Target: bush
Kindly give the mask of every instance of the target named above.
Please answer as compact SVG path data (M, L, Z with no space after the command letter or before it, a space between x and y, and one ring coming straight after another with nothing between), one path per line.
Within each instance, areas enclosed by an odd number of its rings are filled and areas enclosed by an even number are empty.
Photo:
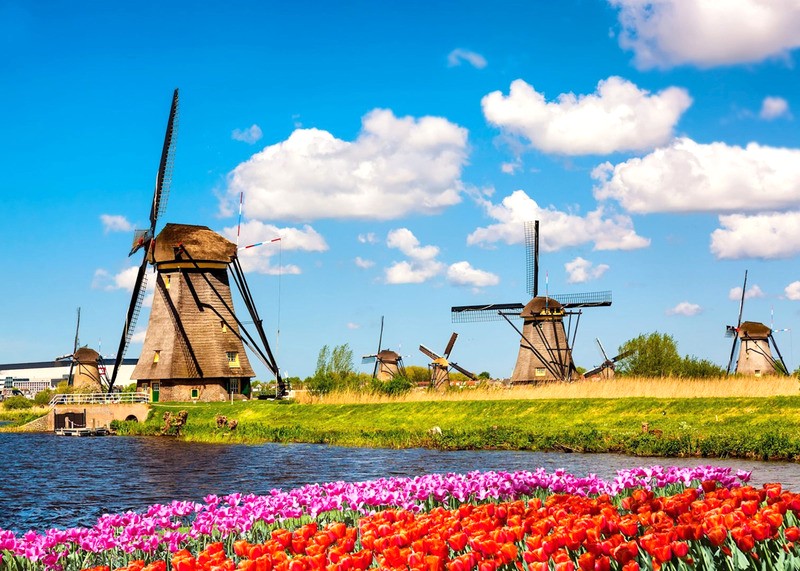
M49 405L50 401L53 397L55 393L54 390L46 389L36 394L34 398L34 403L38 406L45 406Z
M381 381L377 379L373 379L370 383L370 388L374 393L387 395L388 396L397 396L409 392L415 385L405 377L397 375L387 381Z
M19 410L28 409L33 407L33 402L25 397L23 396L13 396L8 398L4 401L3 405L6 410Z

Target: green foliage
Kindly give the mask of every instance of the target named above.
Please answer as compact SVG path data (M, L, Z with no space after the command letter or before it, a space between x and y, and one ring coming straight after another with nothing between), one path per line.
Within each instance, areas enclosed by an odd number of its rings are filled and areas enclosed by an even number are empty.
M396 375L389 380L385 381L381 381L377 379L372 379L370 382L370 388L372 392L379 394L384 394L390 396L396 396L404 394L410 391L415 385L415 384L406 377L400 375Z
M135 393L137 390L137 383L133 382L123 386L120 389L122 393Z
M684 377L695 378L717 378L725 375L725 369L708 360L702 359L692 356L687 356L683 358L681 364L680 375Z
M353 353L348 344L335 346L332 351L327 345L323 346L319 352L316 369L314 375L305 381L305 385L310 394L317 396L337 391L358 390L361 383L360 377L355 373L353 361Z
M430 381L430 374L428 368L426 367L412 365L405 368L405 376L414 386L426 386Z
M38 406L45 406L49 405L50 401L55 394L54 390L46 389L45 390L38 392L35 396L33 400L34 404Z
M23 396L13 396L6 399L3 403L3 407L7 410L18 410L29 409L33 407L33 402L25 397Z
M719 377L725 375L725 370L711 361L691 356L681 357L678 352L677 344L672 336L656 332L648 334L644 334L628 341L620 347L620 353L633 350L633 354L618 363L615 370L617 374L625 376L658 377L672 376L676 377L699 378Z
M65 380L60 382L59 382L55 390L55 394L70 394L75 392L74 387L70 386L68 382Z
M624 343L619 349L620 353L633 350L633 354L618 362L615 369L616 373L620 375L651 377L671 376L677 373L681 366L681 358L677 350L677 344L671 335L655 332L645 335L641 335Z
M479 379L484 379L486 380L491 379L491 376L489 372L487 371L482 371L478 376Z

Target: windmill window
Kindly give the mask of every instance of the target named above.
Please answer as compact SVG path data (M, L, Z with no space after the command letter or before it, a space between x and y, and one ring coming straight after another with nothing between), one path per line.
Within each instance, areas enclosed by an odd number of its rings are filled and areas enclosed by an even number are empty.
M192 388L191 391L191 398L194 399L198 399L199 397L199 389L197 388Z
M536 367L534 373L536 377L545 377L546 375L546 368L542 367Z
M229 367L239 367L239 361L238 352L226 352Z
M229 379L229 393L232 394L238 394L240 389L240 379L236 378L233 378Z
M221 329L223 333L227 331L227 326L225 322L223 321L221 321Z
M154 350L153 363L158 363L160 358L160 350L156 350L155 352Z
M170 276L168 275L164 275L165 288L168 289L170 288Z

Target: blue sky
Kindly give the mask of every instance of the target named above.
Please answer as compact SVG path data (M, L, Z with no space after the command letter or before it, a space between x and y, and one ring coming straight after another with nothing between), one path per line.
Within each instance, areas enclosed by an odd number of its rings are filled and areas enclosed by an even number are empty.
M523 222L541 220L541 268L552 294L613 290L613 306L584 311L573 352L578 365L589 368L600 362L595 336L611 351L635 335L656 331L673 334L680 351L726 365L730 347L724 325L735 322L744 271L750 270L744 319L774 324L778 344L792 369L799 364L800 334L800 79L800 7L796 1L578 0L559 2L351 2L344 6L311 2L27 2L0 0L2 208L4 278L0 283L0 362L48 360L71 350L76 307L82 307L80 340L109 356L115 352L139 255L127 259L133 227L145 227L172 89L181 88L180 120L174 177L166 213L161 222L204 224L236 240L239 193L245 193L240 245L281 237L281 241L242 253L250 284L282 371L303 377L312 373L320 347L348 343L358 357L376 350L381 316L385 316L384 346L404 354L406 364L427 365L418 344L441 350L453 330L461 334L451 357L468 369L509 377L519 342L507 323L451 324L450 305L526 302ZM144 313L127 356L137 356L148 314Z

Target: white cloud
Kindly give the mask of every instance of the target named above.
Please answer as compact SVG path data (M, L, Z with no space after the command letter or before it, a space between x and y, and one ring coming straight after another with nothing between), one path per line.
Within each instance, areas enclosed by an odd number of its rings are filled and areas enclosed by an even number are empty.
M397 117L389 110L374 110L363 117L361 134L352 142L338 139L328 132L316 129L297 129L285 141L267 147L229 173L227 194L220 208L229 212L243 190L247 194L246 213L248 217L264 220L274 219L309 220L325 218L384 220L400 218L412 213L435 214L459 202L462 188L461 171L467 160L467 130L439 117Z
M364 234L359 234L357 238L360 243L374 244L378 242L377 236L373 233L368 233Z
M145 339L147 330L146 327L143 329L137 329L131 337L130 342L132 344L142 344Z
M105 233L112 232L129 232L134 230L133 226L123 215L117 215L101 214L100 219Z
M506 162L501 164L501 171L505 174L513 175L521 169L522 165L520 160L517 160L513 162Z
M610 267L605 264L599 264L596 266L591 262L581 257L577 257L564 265L568 275L567 283L581 283L600 278Z
M794 301L800 301L800 281L795 281L786 286L784 291L787 298Z
M410 260L395 263L385 270L385 281L389 284L422 283L440 274L445 265L435 259L439 252L439 248L435 246L421 246L418 240L411 231L405 228L390 231L387 237L387 246L399 250L407 256Z
M761 258L766 259L785 258L800 254L800 211L779 213L767 213L749 216L739 214L720 216L719 220L722 227L712 232L710 250L719 259Z
M447 58L449 67L460 66L464 61L473 67L478 69L482 69L486 67L487 63L486 59L481 55L473 51L457 48L450 52Z
M788 103L784 98L769 96L764 98L759 115L762 119L769 120L773 120L782 117L790 117L789 107Z
M139 266L131 266L112 276L106 269L97 269L94 274L92 284L92 289L102 289L108 291L122 289L131 293L136 282Z
M357 267L364 269L370 268L374 266L375 262L371 260L361 258L360 256L357 256L354 261Z
M645 150L667 143L673 136L674 127L682 114L690 105L692 100L683 88L670 87L653 95L622 78L613 76L599 82L595 93L586 95L562 94L555 101L547 102L544 95L522 80L512 81L507 98L498 90L482 98L483 113L489 122L507 132L528 139L531 146L544 152L569 155L606 154L620 151Z
M355 330L360 329L361 325L353 322L348 322L346 325L346 327L350 330Z
M253 125L245 129L234 129L232 133L232 138L235 140L253 144L262 138L263 134L261 128L256 124Z
M324 238L309 225L305 225L301 228L286 227L282 228L256 220L250 220L241 225L238 255L239 260L244 270L273 275L282 274L297 274L301 273L300 267L292 264L282 265L273 265L273 260L285 251L296 251L323 252L328 250L328 246ZM233 242L237 241L237 226L222 229L221 234ZM248 248L248 245L262 243L261 245ZM277 237L281 240L273 242Z
M765 297L765 294L758 285L755 284L746 290L745 295L745 299L761 298ZM737 301L740 301L742 296L742 287L733 287L729 292L729 299Z
M542 208L522 190L518 190L503 199L500 204L495 204L483 197L474 198L489 217L499 222L485 227L478 228L468 236L467 243L471 245L504 242L508 244L516 244L524 242L524 223L540 219L540 248L546 252L593 242L595 250L627 250L649 246L650 240L637 235L629 217L619 215L605 216L602 206L584 216L559 211L552 207Z
M701 306L697 304L691 303L687 301L682 301L672 308L666 310L666 315L674 315L693 316L699 314L702 310Z
M658 149L641 158L634 158L616 165L606 162L595 168L591 175L597 182L593 193L598 200L615 199L628 211L638 213L665 212L732 212L772 210L795 207L800 199L800 149L769 147L751 143L744 148L723 143L700 144L688 138L678 138L666 147Z
M466 261L461 261L450 265L447 271L447 279L452 284L462 286L470 286L478 288L497 285L500 281L498 276L490 272L474 268Z
M800 46L800 4L795 0L728 0L721 2L702 0L609 0L611 5L620 8L619 20L622 26L619 42L623 48L633 50L637 66L643 69L657 67L664 68L685 64L707 67L760 61L771 56L786 56L789 51Z

